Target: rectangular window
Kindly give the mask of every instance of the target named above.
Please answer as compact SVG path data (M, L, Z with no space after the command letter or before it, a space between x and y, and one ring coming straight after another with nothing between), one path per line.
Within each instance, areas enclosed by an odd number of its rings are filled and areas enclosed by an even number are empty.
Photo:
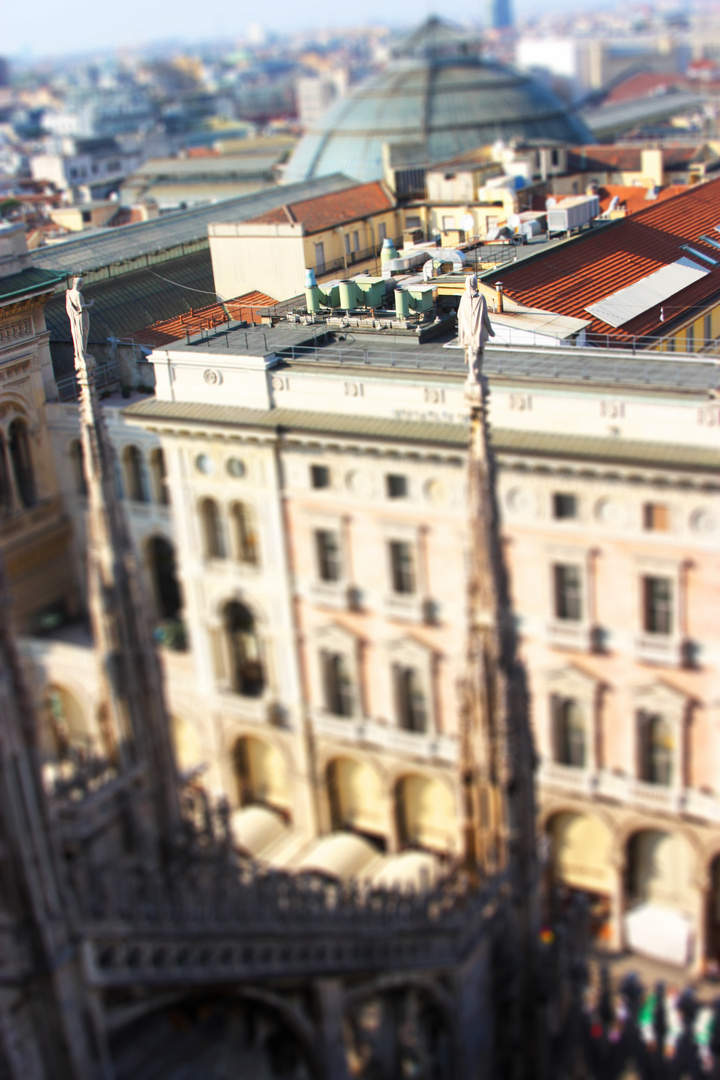
M673 609L672 582L670 578L651 576L645 576L642 580L644 629L648 634L671 635L673 628Z
M704 346L706 347L713 341L712 328L712 313L707 313L704 317Z
M321 580L327 582L338 582L341 577L341 562L339 536L335 530L316 530L315 535L318 569L318 574Z
M405 227L409 230L421 228L422 226L421 217L413 215L408 215L405 220Z
M645 503L643 509L643 521L644 529L648 531L659 531L664 532L669 531L670 525L670 512L669 508L666 504L654 503Z
M345 252L348 256L351 253L350 234L345 234L344 238L345 248Z
M694 352L694 325L686 327L686 351L690 353Z
M454 216L443 215L442 220L442 227L443 231L450 231L456 228L455 220Z
M580 621L582 617L582 582L581 567L571 564L557 564L553 567L555 598L555 615L558 620Z
M577 499L574 494L559 492L553 493L553 517L557 520L562 520L575 519L577 516Z
M325 269L325 259L324 242L314 244L315 252L315 268L319 273L323 273Z
M391 569L392 588L395 593L408 595L415 593L415 578L413 552L410 542L405 541L391 541L389 545Z
M353 248L354 252L358 252L360 249L359 231L355 230L353 233Z
M387 227L385 222L381 222L378 226L378 242L381 243L386 239L387 235Z
M663 716L641 712L639 715L641 755L640 765L642 778L645 782L670 787L673 777L673 763L674 753L672 729Z
M670 337L672 338L667 339L667 351L674 353L676 350L676 341L675 337Z
M408 492L407 477L400 474L386 474L386 490L388 498L402 498L407 497Z
M330 487L330 471L328 467L323 465L311 465L311 486L315 489L323 489Z
M421 678L417 670L413 668L394 664L393 669L398 724L402 729L418 733L426 733L428 724L428 714L426 700Z
M331 714L341 717L351 717L354 709L353 687L349 664L347 658L341 654L335 654L324 651L321 654L321 665L324 687L325 707Z

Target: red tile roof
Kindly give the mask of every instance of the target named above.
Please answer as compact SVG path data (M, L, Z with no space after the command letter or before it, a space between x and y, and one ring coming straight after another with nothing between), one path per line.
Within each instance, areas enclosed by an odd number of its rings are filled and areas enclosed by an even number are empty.
M134 333L133 338L137 343L155 348L175 342L200 331L212 329L232 320L259 323L261 318L257 310L274 306L278 301L260 292L252 292L234 299L197 309L193 309L174 318L160 321Z
M681 193L686 190L686 185L669 185L660 189L654 197L648 198L648 189L639 185L621 185L609 184L598 188L601 212L607 211L614 196L618 198L618 207L626 209L628 215L636 213L654 204Z
M677 73L661 73L646 71L633 74L616 84L603 99L603 105L616 104L632 101L652 95L661 94L669 90L680 90L697 89L697 84Z
M589 332L605 335L618 342L630 340L634 337L668 332L669 324L686 319L693 310L700 311L712 300L720 300L720 251L700 238L704 234L720 239L715 227L720 225L720 179L686 188L682 193L658 202L630 216L591 231L503 270L503 282L507 296L526 305L568 316L590 320ZM686 256L710 271L702 278L618 328L610 326L587 312L586 307L670 264ZM715 267L681 249L683 244L690 244L719 263Z
M639 172L642 167L642 145L593 145L577 147L568 151L567 166L568 172L606 171ZM715 159L716 155L711 151L706 151L705 144L701 143L696 145L672 144L662 146L663 165L666 170L681 169L687 168L694 160L703 161Z
M365 218L370 215L392 209L396 205L381 182L375 181L341 191L287 204L251 219L249 224L286 224L291 221L303 224L306 233L313 233Z

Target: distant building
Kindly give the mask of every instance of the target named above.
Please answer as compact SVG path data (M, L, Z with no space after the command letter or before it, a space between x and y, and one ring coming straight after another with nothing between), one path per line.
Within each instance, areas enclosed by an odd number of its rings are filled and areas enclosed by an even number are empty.
M307 127L317 123L334 102L347 93L348 83L347 73L341 68L329 74L300 78L296 85L297 107L298 117L302 126Z
M350 266L354 273L373 265L385 237L394 239L402 232L394 198L381 182L371 182L341 191L286 203L241 223L211 224L208 228L216 289L221 297L234 297L256 289L282 300L297 295L305 288L305 268L312 268L319 277L335 273L345 276Z
M501 29L509 27L513 25L513 21L512 4L511 0L487 0L487 24L490 29Z
M77 138L65 138L58 141L56 148L32 156L30 160L31 173L34 179L51 181L62 191L77 191L82 188L88 188L93 199L106 198L110 193L118 188L121 181L140 165L142 158L138 152L124 150L114 138L83 139Z

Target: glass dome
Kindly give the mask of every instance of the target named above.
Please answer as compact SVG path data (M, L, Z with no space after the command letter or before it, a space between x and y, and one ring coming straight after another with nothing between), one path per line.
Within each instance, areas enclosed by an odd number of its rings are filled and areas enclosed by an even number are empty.
M294 182L339 172L364 182L383 177L382 146L384 142L422 144L427 163L441 162L469 150L500 140L537 140L575 145L595 142L585 125L561 103L552 91L527 74L474 56L426 54L399 57L380 73L357 88L351 95L335 104L299 142L285 171L284 182Z

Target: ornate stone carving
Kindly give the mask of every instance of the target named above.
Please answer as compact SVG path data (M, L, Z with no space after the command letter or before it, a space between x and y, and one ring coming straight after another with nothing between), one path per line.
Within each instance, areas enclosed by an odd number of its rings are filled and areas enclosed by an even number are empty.
M532 398L530 394L515 393L509 394L509 406L511 410L524 411L530 411L532 408Z
M425 387L424 390L424 401L431 404L440 404L444 402L445 398L444 390L439 388Z
M611 419L618 419L624 417L624 402L615 400L604 400L600 402L600 416Z
M0 348L33 336L33 327L31 317L27 317L16 321L0 326Z
M361 383L346 382L344 385L344 391L346 396L355 397L363 396L363 387Z
M205 369L203 376L205 383L211 386L222 384L222 375L217 369Z

